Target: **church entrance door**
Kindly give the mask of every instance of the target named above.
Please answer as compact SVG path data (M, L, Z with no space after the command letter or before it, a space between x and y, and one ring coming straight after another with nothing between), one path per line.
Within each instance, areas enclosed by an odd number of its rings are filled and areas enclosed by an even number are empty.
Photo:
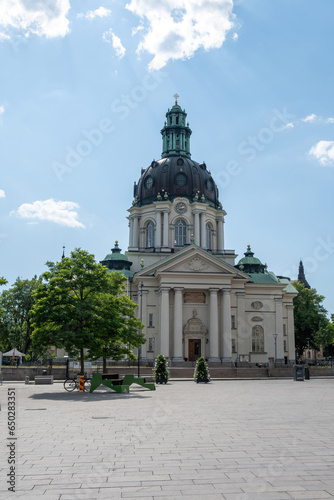
M196 361L201 355L201 340L199 339L189 339L188 348L188 360L191 361Z

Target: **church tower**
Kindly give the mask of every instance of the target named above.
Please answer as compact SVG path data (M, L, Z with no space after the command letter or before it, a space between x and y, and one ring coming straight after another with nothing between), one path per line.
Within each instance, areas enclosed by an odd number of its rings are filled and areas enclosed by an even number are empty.
M300 259L299 268L298 277L298 281L304 285L306 289L307 288L309 289L311 288L309 284L306 279L305 275L304 268L302 261Z
M230 264L234 265L234 252L225 252L224 245L224 218L226 214L219 200L218 189L210 171L204 162L200 163L191 159L190 144L190 137L192 132L186 120L187 114L179 105L177 100L179 96L175 94L175 102L172 108L167 111L164 126L161 131L162 137L162 152L160 160L152 162L147 168L143 169L139 180L134 186L134 198L132 206L129 210L129 246L128 253L130 260L134 263L133 270L138 270L142 258L146 264L150 264L193 243L211 253L217 255L226 256Z

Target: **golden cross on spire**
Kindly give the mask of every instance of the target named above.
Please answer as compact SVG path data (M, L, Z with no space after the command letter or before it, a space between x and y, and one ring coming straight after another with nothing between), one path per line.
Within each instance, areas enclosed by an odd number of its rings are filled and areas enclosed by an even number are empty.
M175 99L175 104L179 103L178 102L178 98L180 97L176 92L173 96Z

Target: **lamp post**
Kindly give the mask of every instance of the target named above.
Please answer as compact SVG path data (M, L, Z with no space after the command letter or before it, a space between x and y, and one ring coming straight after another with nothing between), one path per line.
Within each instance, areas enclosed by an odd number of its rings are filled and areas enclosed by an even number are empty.
M66 358L66 370L65 379L68 379L69 377L69 356L67 355L62 356L65 358Z
M275 360L274 358L275 364L276 367L277 351L277 338L278 334L276 333L273 334L274 338L275 354Z
M142 322L142 302L143 286L144 286L143 282L140 282L139 288L140 306L140 322ZM139 346L138 349L138 379L140 376L140 364L141 350L141 346ZM143 332L142 331L140 328L139 333Z

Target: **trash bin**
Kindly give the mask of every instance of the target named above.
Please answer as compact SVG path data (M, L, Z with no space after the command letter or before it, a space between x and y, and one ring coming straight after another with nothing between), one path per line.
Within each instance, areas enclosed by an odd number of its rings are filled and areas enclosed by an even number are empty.
M44 375L42 376L47 375L47 370L42 370L42 375Z
M25 384L28 385L29 383L29 376L25 376Z
M305 380L310 380L310 371L308 367L305 367Z
M294 365L294 380L297 381L304 381L304 369L303 365Z

